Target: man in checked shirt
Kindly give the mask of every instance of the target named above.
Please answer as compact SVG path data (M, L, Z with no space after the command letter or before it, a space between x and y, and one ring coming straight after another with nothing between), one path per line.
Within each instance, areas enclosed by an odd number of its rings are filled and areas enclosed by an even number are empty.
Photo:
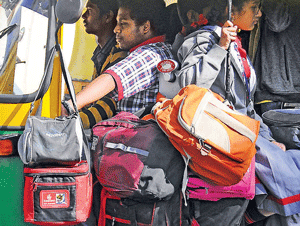
M122 50L129 50L129 55L124 59L106 70L83 90L76 95L77 104L79 109L97 100L110 93L110 94L117 102L117 110L122 111L135 112L142 108L155 103L158 90L158 71L156 67L159 62L165 59L173 59L170 49L170 46L164 43L165 39L165 34L166 26L164 23L168 20L164 17L167 16L165 2L162 0L119 0L119 8L117 16L117 24L114 30L116 36L116 40Z

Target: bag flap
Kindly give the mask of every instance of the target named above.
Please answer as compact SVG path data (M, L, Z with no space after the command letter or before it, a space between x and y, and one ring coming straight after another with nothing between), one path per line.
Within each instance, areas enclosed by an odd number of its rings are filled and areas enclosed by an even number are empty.
M225 150L226 152L230 152L230 140L227 131L222 123L250 139L252 143L256 141L256 134L241 122L231 116L231 114L242 115L238 112L233 110L216 98L214 94L208 90L202 95L197 95L198 93L193 94L201 101L196 105L198 103L192 104L196 107L191 107L192 101L188 100L189 96L183 99L178 114L178 120L182 127L193 135L197 138L201 140L209 140Z
M182 102L178 114L178 120L182 127L190 133L201 141L209 140L221 147L227 152L230 152L230 141L227 133L223 126L206 112L205 110L209 104L210 99L212 94L210 92L206 92L203 97L199 103L193 116L192 117L187 115L187 110L191 102L186 101L186 97Z
M93 132L97 131L97 127L106 126L120 126L128 128L132 128L138 124L133 123L136 121L137 123L139 119L139 117L129 112L121 112L109 119L101 121L95 125L93 127Z

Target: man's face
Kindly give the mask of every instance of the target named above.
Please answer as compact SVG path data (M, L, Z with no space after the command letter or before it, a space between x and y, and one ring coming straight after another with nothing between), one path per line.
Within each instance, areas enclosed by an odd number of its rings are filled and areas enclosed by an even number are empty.
M101 33L101 29L103 28L104 20L104 15L100 15L100 10L97 6L97 5L88 1L88 2L86 5L86 10L84 14L82 16L84 25L87 33L90 34L96 34L94 35Z
M128 50L136 46L145 41L145 36L143 30L143 24L142 26L138 26L136 25L134 20L130 18L130 10L125 8L120 7L118 11L117 18L117 24L114 30L116 34L116 40L122 50Z

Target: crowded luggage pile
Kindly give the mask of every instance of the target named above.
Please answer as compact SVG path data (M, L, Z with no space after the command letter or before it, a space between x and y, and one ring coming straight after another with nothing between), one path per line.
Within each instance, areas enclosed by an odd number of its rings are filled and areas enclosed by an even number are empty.
M86 33L97 35L98 45L92 59L95 64L95 79L76 95L76 104L85 129L93 130L90 139L93 180L93 203L89 219L80 225L198 225L202 226L267 225L300 225L300 176L299 169L300 153L297 147L299 125L283 123L292 136L286 139L277 134L279 124L265 124L271 120L262 110L265 103L283 105L291 94L291 102L297 102L298 87L295 73L300 73L300 65L285 69L293 74L288 83L279 80L280 75L276 75L276 82L268 72L276 59L264 59L267 49L266 31L270 24L276 27L276 19L285 24L285 28L298 26L298 38L300 25L294 23L298 14L292 10L300 5L294 0L234 0L230 1L222 0L181 0L166 7L164 0L88 0L83 16ZM69 100L64 102L61 114L68 116L75 103ZM286 111L281 112L298 121L298 111ZM268 86L279 82L274 93ZM259 90L259 103L255 102L257 86ZM248 40L249 50L245 48L245 40L241 36ZM277 87L290 88L280 92ZM254 63L247 56L251 52ZM285 67L289 67L291 62L286 62ZM284 18L275 17L276 13ZM274 31L268 32L275 37Z

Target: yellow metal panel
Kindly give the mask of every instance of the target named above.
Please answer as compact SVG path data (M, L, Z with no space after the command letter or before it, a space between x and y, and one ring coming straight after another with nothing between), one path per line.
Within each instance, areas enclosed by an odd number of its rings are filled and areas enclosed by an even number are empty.
M71 75L74 80L91 81L94 68L93 61L92 63L91 59L93 52L97 45L94 35L90 35L85 32L85 29L83 23L83 19L82 18L76 22L74 45L70 62L69 69Z
M61 84L62 80L60 62L58 54L56 54L54 59L53 68L53 73L51 82L50 86L48 90L43 98L43 101L42 116L54 118L60 115L61 107Z
M54 59L53 68L53 73L51 83L49 88L44 96L43 101L42 116L54 118L60 115L61 107L61 71L60 62L58 54L56 54ZM19 104L0 103L0 126L13 127L25 126L25 125L30 108L31 103ZM39 103L37 100L36 106L32 114L34 114Z
M0 94L13 94L13 87L14 81L15 67L16 57L17 43L16 41L13 45L12 49L7 61L5 62L7 65L4 72L0 77Z
M30 104L0 104L1 114L0 121L0 125L3 126L14 126L12 127L24 126L26 121L30 106Z

